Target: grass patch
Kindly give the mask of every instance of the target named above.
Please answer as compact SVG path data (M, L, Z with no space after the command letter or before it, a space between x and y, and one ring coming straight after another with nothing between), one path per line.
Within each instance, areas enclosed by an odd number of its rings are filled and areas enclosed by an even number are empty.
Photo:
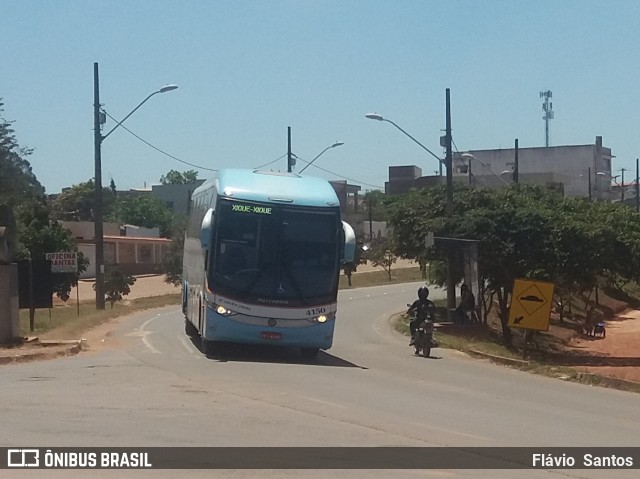
M422 279L419 267L407 268L392 269L391 281L389 281L389 274L385 271L376 271L361 273L356 273L352 275L352 285L348 286L348 278L342 274L339 279L339 289L351 289L372 286L421 281Z
M38 336L43 337L50 336L75 338L87 330L111 319L148 309L180 304L181 294L172 294L174 295L159 296L129 300L115 303L112 310L108 303L105 310L96 310L95 303L89 301L80 303L80 315L75 303L55 307L51 309L39 309L35 311L34 331L30 331L28 310L21 310L19 315L20 335L25 336Z

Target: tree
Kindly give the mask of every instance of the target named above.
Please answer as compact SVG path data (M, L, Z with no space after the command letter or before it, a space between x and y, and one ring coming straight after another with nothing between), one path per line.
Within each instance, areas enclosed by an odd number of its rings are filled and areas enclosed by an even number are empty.
M41 199L24 203L17 208L16 221L19 241L18 258L25 260L44 260L47 253L62 251L78 251L75 239L70 231L61 227L58 222L50 220L49 213L45 200ZM53 292L64 301L68 300L71 288L77 286L79 274L86 270L89 262L80 252L78 259L78 273L57 273L52 275ZM30 327L33 332L34 326L35 309L30 309Z
M136 282L136 278L118 270L111 270L105 277L105 298L110 304L112 309L115 302L122 300L124 296L128 295L131 291L130 287ZM95 283L93 287L95 291Z
M26 158L32 153L31 149L20 147L16 139L10 122L4 119L2 115L4 103L0 97L0 202L12 206L18 205L28 199L44 196L44 189L35 176L29 163Z
M514 278L528 278L552 281L559 286L559 294L564 296L593 290L601 277L614 278L619 281L637 279L640 271L640 217L630 208L618 204L585 202L581 199L565 198L544 188L521 185L495 190L477 188L473 189L456 185L454 196L454 217L449 219L444 212L445 188L439 187L415 191L393 201L389 207L391 223L401 257L414 259L424 257L432 264L431 272L436 283L445 285L447 276L444 252L437 247L425 249L424 239L430 230L437 236L479 240L479 271L481 290L490 298L497 297L504 342L510 344L511 332L508 326L508 312ZM462 269L456 261L454 275L457 280L462 279ZM486 313L487 303L484 295L482 299Z
M171 284L178 286L182 285L183 258L184 240L186 225L186 220L177 221L172 232L172 241L165 255L164 261L165 275L165 282Z
M392 281L392 267L397 260L397 256L394 250L394 243L389 238L381 238L373 241L370 248L367 252L367 256L374 267L383 267L388 275L388 280Z
M171 237L171 231L176 220L174 215L170 209L160 200L148 194L119 198L114 203L109 219L112 221L149 228L159 227L161 237Z
M66 221L93 221L94 217L95 197L95 183L92 178L86 182L80 183L72 186L66 189L52 200L52 214L56 219ZM103 214L105 218L110 215L116 196L115 191L110 187L103 187Z
M187 184L192 183L196 181L198 172L195 170L191 170L185 171L181 173L176 170L171 169L166 175L161 176L160 181L161 185L176 184Z

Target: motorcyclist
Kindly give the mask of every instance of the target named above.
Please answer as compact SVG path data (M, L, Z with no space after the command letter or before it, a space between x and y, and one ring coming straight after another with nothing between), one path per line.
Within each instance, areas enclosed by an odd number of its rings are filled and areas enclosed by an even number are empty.
M415 344L415 333L419 325L426 319L433 321L435 310L435 305L432 301L428 299L429 291L426 286L423 286L418 289L418 298L408 309L407 314L411 314L415 310L417 315L410 321L410 328L411 338L410 345Z

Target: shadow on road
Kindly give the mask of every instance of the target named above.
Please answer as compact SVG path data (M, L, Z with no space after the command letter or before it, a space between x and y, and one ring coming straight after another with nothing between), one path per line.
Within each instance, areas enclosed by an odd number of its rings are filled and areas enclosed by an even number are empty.
M250 362L273 363L303 364L315 366L340 367L346 367L364 369L366 368L332 355L325 351L320 351L316 359L307 359L302 357L300 349L296 348L276 347L257 345L249 345L229 343L216 343L214 347L215 351L205 355L208 359L220 362ZM205 354L202 350L200 339L197 337L192 337L191 342L201 351Z

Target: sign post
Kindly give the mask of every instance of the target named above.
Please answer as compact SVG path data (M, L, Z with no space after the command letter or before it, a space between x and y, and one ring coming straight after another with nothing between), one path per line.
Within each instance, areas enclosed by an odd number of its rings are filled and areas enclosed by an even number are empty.
M51 273L76 273L76 287L77 313L78 317L80 315L79 306L79 290L78 271L77 252L61 252L46 253L46 259L51 261Z
M529 331L548 331L554 290L554 284L549 282L537 281L525 279L516 279L514 283L511 303L509 311L509 326L526 330L525 331L524 337L523 358L526 354L526 350Z

